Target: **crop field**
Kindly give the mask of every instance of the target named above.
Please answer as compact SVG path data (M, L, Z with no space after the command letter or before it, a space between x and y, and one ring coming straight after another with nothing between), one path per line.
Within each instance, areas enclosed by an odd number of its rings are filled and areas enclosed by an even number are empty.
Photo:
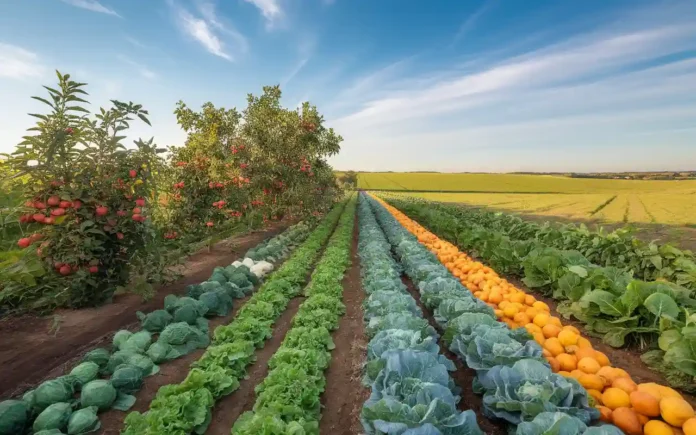
M325 158L339 150L340 136L322 126L317 108L260 110L252 97L240 128L237 113L206 104L200 113L180 103L174 113L189 137L165 158L153 143L140 141L125 151L108 133L127 129L133 117L150 122L141 106L116 102L99 116L111 120L102 124L74 114L84 85L58 73L59 89L45 87L54 102L29 135L2 163L3 185L0 263L0 435L80 435L88 433L134 435L545 435L560 434L613 435L696 434L696 333L696 256L669 244L643 241L622 228L608 233L574 225L552 226L466 203L537 214L593 215L605 220L622 213L622 221L665 220L694 195L694 183L564 179L557 177L467 174L368 174L361 187L401 186L396 191L354 192L352 174L341 188ZM270 128L280 128L285 147L264 143ZM416 182L444 192L413 192ZM280 97L266 87L263 105Z
M682 226L696 226L696 180L663 181L641 180L586 179L538 175L487 174L393 173L360 173L358 177L358 188L369 190L409 191L407 195L435 201L459 203L498 209L533 215L555 217L576 220L591 220L612 223L655 224Z
M2 379L0 434L82 433L161 434L400 434L523 435L551 433L560 425L573 433L590 435L653 434L655 429L690 434L696 422L690 393L696 386L688 360L694 359L680 325L689 321L678 307L695 303L696 267L694 257L658 247L663 268L641 262L645 247L628 239L569 232L559 237L531 224L523 226L513 217L408 198L381 198L364 193L347 195L316 223L300 222L271 237L249 243L231 264L215 267L207 278L159 299L141 312L119 311L137 321L129 327L106 332L102 338L77 346L80 339L57 330L52 347L63 352L55 366L40 357L49 350L15 345L0 354L14 353L2 367L10 375ZM9 343L27 332L19 325L2 333ZM622 303L623 294L632 294L630 305ZM31 355L34 364L18 363ZM566 255L572 244L578 254Z

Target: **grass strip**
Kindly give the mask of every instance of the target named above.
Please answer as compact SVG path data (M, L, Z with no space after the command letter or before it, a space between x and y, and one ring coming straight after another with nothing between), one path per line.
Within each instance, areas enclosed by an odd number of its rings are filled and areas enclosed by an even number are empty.
M290 300L299 294L310 270L333 231L344 208L345 201L332 209L306 240L293 254L259 289L249 300L230 324L218 327L214 333L214 344L210 346L198 361L194 363L186 379L178 384L161 387L146 413L132 412L126 418L122 435L148 435L163 434L174 435L203 434L211 421L211 410L218 399L231 393L239 387L239 380L246 375L246 367L255 361L255 348L262 347L265 341L271 336L273 324L286 308Z
M340 318L346 312L342 300L343 289L342 280L345 272L350 264L350 250L357 198L352 194L345 209L321 259L317 264L310 281L304 292L307 297L293 318L292 325L280 347L269 361L270 373L256 388L257 399L252 411L243 413L232 428L232 434L239 435L274 434L319 434L319 420L321 416L320 396L324 390L326 382L324 374L331 360L330 351L335 347L329 332L338 328Z

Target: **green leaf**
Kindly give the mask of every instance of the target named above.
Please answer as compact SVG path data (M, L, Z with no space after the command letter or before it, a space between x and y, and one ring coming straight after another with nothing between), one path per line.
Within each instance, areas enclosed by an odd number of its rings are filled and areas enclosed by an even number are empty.
M666 351L675 343L683 339L682 335L677 329L671 329L666 331L662 332L658 340L658 345L661 350Z
M138 116L142 121L151 126L151 124L147 117L144 115L140 113L139 112Z
M624 317L624 313L626 309L616 296L609 292L602 290L593 290L581 298L581 302L592 303L597 305L602 313L608 315L616 317Z
M32 96L31 98L44 103L55 109L55 105L47 100L41 97Z
M582 266L576 265L568 267L569 271L581 277L582 278L584 278L588 276L588 272L586 268Z
M680 311L675 301L668 295L661 293L654 293L645 300L643 305L652 313L657 317L665 316L671 319L677 319Z
M672 365L681 371L696 377L696 354L695 349L696 345L696 341L690 340L682 340L672 344L672 345L665 353L665 362Z

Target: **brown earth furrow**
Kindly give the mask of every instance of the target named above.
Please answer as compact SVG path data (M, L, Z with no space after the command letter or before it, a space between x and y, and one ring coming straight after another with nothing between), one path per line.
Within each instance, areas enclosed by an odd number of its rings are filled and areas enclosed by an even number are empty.
M240 381L240 387L231 394L219 400L213 410L213 418L206 432L209 435L229 435L232 427L239 416L252 409L256 399L254 391L255 387L262 382L268 373L268 362L280 346L287 332L291 326L292 320L305 298L297 297L290 301L287 308L273 326L273 335L265 344L263 348L256 352L256 360L250 367L246 378Z
M361 287L360 262L357 252L358 238L358 221L356 217L353 232L351 255L352 264L343 279L343 302L346 307L346 312L339 322L339 328L331 335L337 348L332 351L332 362L326 372L326 387L321 399L323 410L320 422L320 434L355 435L363 432L359 419L362 406L369 396L369 389L361 385L362 368L366 358L367 348L367 339L364 329L362 305L365 295Z
M475 371L465 366L462 362L460 358L448 349L441 338L438 343L440 347L440 353L453 362L456 368L455 372L449 372L455 383L461 390L461 399L457 406L460 411L473 410L476 415L478 424L482 431L488 435L508 435L507 422L490 420L483 415L483 406L481 397L473 392L473 382L476 376ZM441 336L443 332L433 317L432 312L423 305L420 299L420 295L417 289L411 280L407 276L402 276L402 280L411 295L415 300L423 315Z

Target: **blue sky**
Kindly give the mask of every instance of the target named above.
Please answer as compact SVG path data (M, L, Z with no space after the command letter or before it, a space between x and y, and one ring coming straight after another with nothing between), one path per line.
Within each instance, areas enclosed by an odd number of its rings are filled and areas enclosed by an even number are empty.
M179 98L194 108L209 100L219 106L244 108L247 93L259 93L263 85L281 83L285 105L292 108L306 99L317 105L328 121L345 139L340 155L330 161L337 169L475 171L575 171L696 169L696 9L692 0L538 0L468 0L464 1L370 0L8 0L0 2L0 152L10 152L33 120L25 114L43 109L29 96L42 94L41 84L54 84L53 69L71 73L78 80L88 83L94 109L111 98L142 103L151 113L152 128L138 124L130 135L155 138L160 145L182 144L185 137L176 124L172 109Z

